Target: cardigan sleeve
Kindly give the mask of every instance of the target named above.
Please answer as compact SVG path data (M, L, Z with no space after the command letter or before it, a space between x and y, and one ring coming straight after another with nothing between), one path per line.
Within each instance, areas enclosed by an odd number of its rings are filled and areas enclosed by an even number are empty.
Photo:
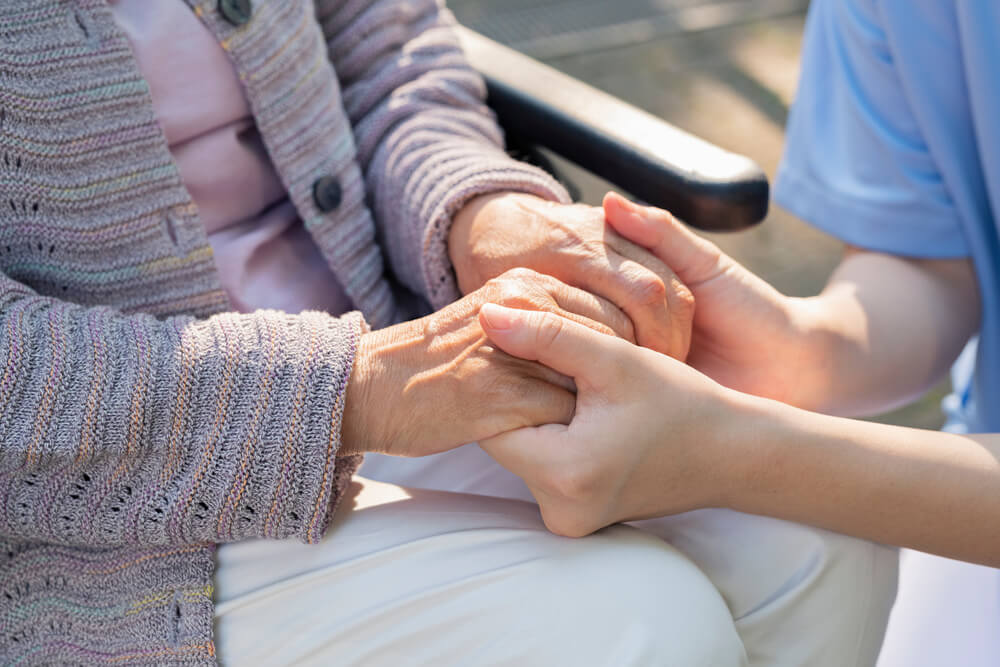
M267 311L246 315L228 313L201 320L184 316L161 320L147 315L126 315L109 308L81 306L42 296L0 273L0 535L31 541L84 546L191 544L257 537L319 539L359 457L337 458L346 384L364 322L356 313L338 319L318 312L294 316Z
M564 189L543 171L510 158L505 154L502 134L485 102L485 83L469 65L454 34L454 18L440 0L350 0L346 2L320 1L316 3L331 57L343 90L344 105L352 123L376 224L391 267L398 280L439 308L460 296L448 256L447 241L452 216L472 197L499 191L520 191L559 201L570 201Z

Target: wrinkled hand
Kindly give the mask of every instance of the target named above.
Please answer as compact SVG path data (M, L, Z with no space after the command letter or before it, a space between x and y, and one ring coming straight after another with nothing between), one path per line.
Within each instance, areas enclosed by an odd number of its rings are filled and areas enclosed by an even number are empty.
M691 293L666 264L649 251L624 238L606 225L604 212L600 208L555 203L527 194L505 193L480 197L471 202L456 215L449 235L449 252L462 293L470 293L490 279L513 267L527 267L599 296L617 305L630 318L638 344L680 359L686 358L690 341L694 302Z
M808 344L804 323L808 321L808 301L787 297L726 255L713 243L693 233L666 211L637 205L614 193L609 193L603 202L607 221L621 235L646 248L671 268L693 293L698 306L693 319L692 343L687 363L724 385L747 393L797 404L810 371L822 365L826 360L817 358Z
M479 444L502 465L523 478L539 504L547 528L560 535L583 536L615 522L660 516L721 504L721 491L730 487L725 463L736 456L725 456L726 433L737 427L734 393L674 359L597 332L553 314L511 309L487 304L481 311L481 322L488 336L498 347L515 356L539 362L574 379L578 391L575 416L569 425L555 424L509 432Z
M613 305L593 295L527 269L515 269L493 279L468 296L427 317L363 335L348 386L342 430L342 455L370 451L402 456L421 456L437 453L513 429L545 423L567 423L575 410L571 382L559 373L529 361L519 360L495 348L486 338L477 319L481 304L492 302L520 308L557 313L589 328L631 339L629 319Z

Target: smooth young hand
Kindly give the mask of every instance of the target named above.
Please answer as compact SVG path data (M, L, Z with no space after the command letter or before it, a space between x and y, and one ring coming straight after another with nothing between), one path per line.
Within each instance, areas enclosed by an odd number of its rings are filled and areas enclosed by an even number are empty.
M720 491L729 487L725 437L735 411L735 393L676 360L586 327L551 313L524 311L486 303L480 311L480 323L492 342L505 352L522 359L536 361L574 380L577 391L575 415L569 425L553 424L509 432L479 443L481 447L503 466L524 479L539 504L545 524L554 533L573 537L585 535L615 522L666 515L722 503Z
M611 193L603 201L607 220L620 234L650 250L687 284L697 301L689 363L727 387L805 408L840 415L872 414L890 409L920 395L946 372L970 336L979 328L979 299L975 272L970 259L936 260L897 257L876 252L853 250L847 253L821 294L810 298L788 298L720 251L715 245L691 232L665 211L633 204Z
M461 292L470 293L490 279L516 267L527 267L604 298L618 306L631 319L638 344L682 360L686 357L691 338L691 322L695 306L691 293L665 263L648 250L624 238L606 225L604 212L598 207L559 204L526 194L504 193L483 196L472 200L455 216L449 237L449 252Z
M807 342L808 305L805 300L787 297L725 254L713 243L695 234L664 210L635 204L615 193L608 193L603 202L607 222L621 235L646 248L669 266L694 294L697 307L693 319L692 345L687 360L690 365L728 387L756 395L796 403L808 380L807 374L821 361L813 358L814 350Z

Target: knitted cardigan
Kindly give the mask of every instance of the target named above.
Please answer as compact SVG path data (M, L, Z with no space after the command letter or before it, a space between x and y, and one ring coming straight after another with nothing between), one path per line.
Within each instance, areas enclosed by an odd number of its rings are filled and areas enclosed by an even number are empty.
M463 59L440 0L254 0L251 19L240 27L225 19L230 0L187 0L234 62L265 145L301 218L359 312L336 318L324 313L230 313L201 223L153 113L148 87L104 0L3 0L0 5L0 658L4 664L215 664L212 636L213 544L255 537L318 541L359 458L337 456L345 390L358 338L367 323L379 328L406 317L414 294L437 307L458 296L445 248L450 216L475 194L512 189L565 200L565 193L545 174L506 157L499 131L484 104L484 85ZM337 179L342 194L339 206L326 213L314 202L313 185L322 177Z

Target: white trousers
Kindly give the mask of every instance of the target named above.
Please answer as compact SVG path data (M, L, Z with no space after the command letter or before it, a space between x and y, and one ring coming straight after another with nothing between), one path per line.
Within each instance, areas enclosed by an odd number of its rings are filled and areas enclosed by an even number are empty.
M217 646L223 664L454 665L668 665L865 666L875 664L895 590L897 555L894 549L795 524L722 510L703 510L611 529L578 541L547 535L532 504L492 498L532 499L521 481L497 465L476 445L417 460L368 455L362 475L411 489L380 486L363 502L338 512L338 524L318 548L289 543L253 542L220 547L217 579Z
M660 665L724 667L746 664L744 652L725 604L710 581L677 550L635 529L618 525L581 541L557 537L545 531L535 506L518 501L398 487L354 478L360 492L345 501L331 530L319 545L308 546L293 542L253 541L221 546L216 581L216 647L222 665L453 666L647 666Z

